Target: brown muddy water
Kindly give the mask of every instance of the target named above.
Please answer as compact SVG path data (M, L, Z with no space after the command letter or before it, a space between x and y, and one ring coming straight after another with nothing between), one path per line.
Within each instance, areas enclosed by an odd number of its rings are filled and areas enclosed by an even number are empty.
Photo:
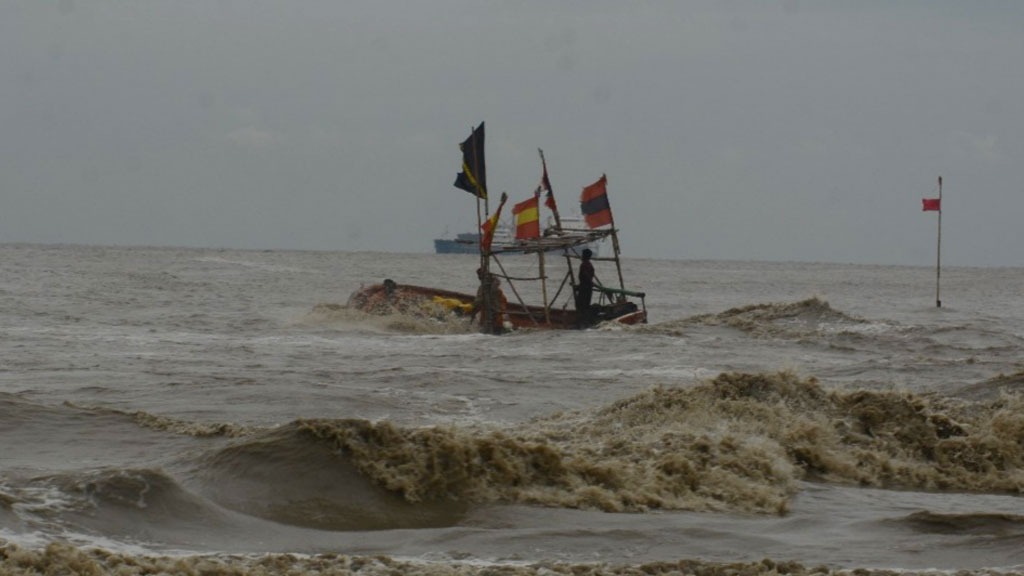
M0 573L419 574L822 573L841 570L1024 572L1024 305L1019 296L1024 269L944 269L942 309L934 308L934 269L830 264L626 260L631 287L649 293L650 325L567 332L523 331L499 337L476 334L464 319L416 315L367 316L343 306L352 290L383 279L473 292L477 260L473 256L3 245L0 256ZM504 262L511 275L526 275L533 261L511 256Z

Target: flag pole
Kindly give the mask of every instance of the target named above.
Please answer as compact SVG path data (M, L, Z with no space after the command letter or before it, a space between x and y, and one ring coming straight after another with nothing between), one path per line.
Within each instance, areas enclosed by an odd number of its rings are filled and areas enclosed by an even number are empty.
M538 152L542 161L543 171L543 176L542 185L546 183L548 190L548 194L550 194L552 199L552 206L550 206L555 219L556 228L560 232L563 230L558 209L557 204L553 199L553 187L550 182L546 167L546 159L542 149L538 148ZM568 270L568 277L573 290L573 297L575 298L576 279L573 270L569 247L564 247L563 252L566 262Z
M620 260L620 248L617 233L617 229L614 220L614 216L609 204L608 210L609 212L609 217L611 225L611 229L616 266L621 290L625 291L624 280ZM607 178L604 174L603 178Z
M471 126L472 147L474 151L473 158L473 176L476 180L475 185L477 189L477 221L478 245L480 249L480 267L483 272L481 276L482 302L482 308L480 322L481 328L489 332L494 330L491 324L492 315L491 310L497 304L491 301L491 291L489 285L491 281L489 269L490 255L490 249L485 250L483 244L481 205L480 201L482 195L484 200L483 209L484 214L489 217L489 209L486 188L486 182L479 182L479 156L474 152L477 148L476 143L477 134L475 129Z
M936 307L941 308L940 289L941 263L941 234L942 198L942 177L938 176L939 199L938 222L937 247L936 285Z
M477 230L480 231L482 227L482 223L483 221L481 213L481 205L479 196L477 196L476 200L477 212ZM482 259L485 253L483 243L483 233L478 233L478 246L480 253Z
M548 187L548 192L552 197L552 203L553 205L552 212L554 216L557 230L562 230L562 227L559 213L557 209L557 204L553 200L553 188L550 183L550 179L547 174L546 165L546 160L542 149L538 148L539 155L542 161L543 169L543 176L542 185L546 183Z
M541 236L537 235L537 240L539 268L542 292L542 298L544 309L544 316L546 324L550 324L550 318L549 307L546 284L545 259ZM535 201L537 205L538 215L538 227L539 225L539 204L540 191L539 188L535 193Z
M479 233L482 223L480 199L481 201L481 192L483 192L484 206L483 205L484 215L489 217L489 208L485 189L481 189L479 180L476 181L477 195L477 204L478 234L481 259L481 267L485 272L489 272L489 256L482 243L483 239L483 235ZM479 178L479 160L478 155L473 153L473 178ZM476 149L476 130L471 125L471 133L473 140L473 148Z

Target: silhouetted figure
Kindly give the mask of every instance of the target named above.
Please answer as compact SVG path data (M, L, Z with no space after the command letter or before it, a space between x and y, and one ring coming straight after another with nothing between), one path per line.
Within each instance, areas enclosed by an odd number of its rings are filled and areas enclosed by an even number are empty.
M579 267L576 297L577 324L582 327L592 324L593 312L591 304L593 290L595 271L591 259L593 252L589 249L583 249L581 256L582 260Z

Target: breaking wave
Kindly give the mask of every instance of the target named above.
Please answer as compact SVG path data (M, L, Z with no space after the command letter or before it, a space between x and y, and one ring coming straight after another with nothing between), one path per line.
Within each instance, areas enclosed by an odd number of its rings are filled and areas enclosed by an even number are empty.
M443 501L414 505L387 488L374 484L359 472L351 462L323 443L311 442L301 426L294 424L263 432L211 453L197 462L194 473L201 486L201 493L225 508L278 523L327 530L367 530L445 526L454 524L465 511L462 503Z
M187 491L163 470L143 468L139 469L106 469L38 478L35 483L51 484L59 488L65 496L63 507L69 510L77 510L81 512L98 509L104 509L103 515L88 514L91 523L104 522L113 525L140 525L144 523L161 524L174 520L182 521L203 518L208 522L218 515L212 507Z
M992 536L1001 538L1014 537L1024 538L1024 517L1010 514L942 514L926 511L919 511L899 519L895 523L922 532L939 534L976 535Z
M798 337L819 331L824 324L860 324L866 321L835 310L825 301L813 297L798 302L757 304L734 308L719 313L700 315L687 319L689 323L701 324L709 326L727 326L748 332L758 337Z
M706 326L723 326L741 330L759 338L801 338L824 332L832 334L856 334L868 333L880 329L870 322L833 309L827 302L816 297L812 297L801 301L793 302L755 304L728 309L722 312L703 314L650 326L646 330L673 334L677 333L687 326L699 325Z
M234 437L245 436L253 433L255 429L232 423L216 423L208 424L192 422L154 414L144 411L132 411L100 406L83 406L66 400L64 405L73 408L97 414L104 414L130 418L138 426L154 430L198 437Z
M638 512L656 509L785 513L801 479L901 489L1024 493L1024 397L1005 394L993 400L974 402L891 391L842 391L825 389L814 379L786 373L727 373L689 388L656 387L598 409L555 414L510 428L490 425L403 427L390 421L304 419L275 429L247 429L198 459L191 455L186 463L199 494L230 510L285 524L337 530L451 525L474 503L521 503L558 507ZM186 435L205 436L209 429L143 414L136 422Z
M956 394L962 397L978 400L998 398L1001 394L1011 393L1011 394L1024 392L1024 371L1020 371L1009 375L1001 374L983 381L963 387Z
M815 379L801 379L790 373L768 374L725 374L693 388L655 388L593 412L558 414L513 430L450 427L402 428L391 423L356 420L311 420L299 422L299 429L351 458L356 469L376 483L412 502L437 501L519 502L562 507L595 508L610 511L641 511L653 508L700 510L739 510L764 513L784 513L800 479L915 489L1024 493L1024 400L1011 396L986 404L961 405L899 392L856 391L851 393L824 390Z

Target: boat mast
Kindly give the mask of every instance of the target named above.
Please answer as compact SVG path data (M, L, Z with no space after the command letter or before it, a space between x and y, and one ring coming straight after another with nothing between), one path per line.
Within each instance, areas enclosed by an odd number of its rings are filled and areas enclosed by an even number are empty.
M491 310L499 303L491 302L491 292L489 284L491 282L489 270L490 256L490 247L485 248L483 244L482 223L484 217L490 217L488 195L486 189L486 181L481 189L478 183L476 198L477 202L477 227L478 245L480 253L480 268L483 274L480 276L482 293L482 310L480 318L480 325L484 330L489 332L493 330L491 323L492 317ZM473 178L479 178L479 154L473 153ZM474 145L477 134L475 129L471 125L471 135ZM483 199L483 217L481 213L481 195Z
M620 284L620 290L625 290L624 281L620 259L620 248L617 233L617 228L614 221L614 216L609 204L608 210L611 227L611 233L613 244L614 256L618 277Z
M936 307L941 307L940 290L941 258L941 223L942 205L941 201L942 197L942 177L939 175L938 180L939 201L938 220L937 251L936 282Z
M566 246L563 251L568 270L568 277L573 290L573 297L575 297L576 280L573 270L572 259L570 255L570 249ZM538 148L538 152L542 161L543 171L543 176L542 185L546 184L548 188L548 193L553 196L553 187L550 182L546 167L546 159L542 149ZM560 234L563 230L559 212L557 208L557 203L552 202L551 208L555 221L555 228ZM545 305L546 310L548 305Z
M489 250L485 250L483 244L483 235L481 232L482 222L480 200L480 195L477 193L477 214L478 224L477 231L479 240L478 243L480 248L481 268L485 273L489 271ZM478 176L478 157L474 153L473 158L474 165L473 168L473 174ZM489 209L486 192L484 195L484 216L489 217ZM487 297L485 293L484 300L485 310L487 305ZM475 131L471 126L471 132L475 137Z
M546 164L546 160L542 149L538 148L539 155L542 161L543 171L542 186L547 185L548 193L553 197L553 190L550 184L550 180L547 174ZM562 227L559 213L556 203L552 202L550 207L554 216L557 231L561 231Z
M539 268L539 273L541 282L542 294L542 299L544 311L544 318L546 323L550 323L550 319L549 304L547 294L544 249L542 245L541 236L536 238L537 244ZM539 212L539 205L540 189L539 186L535 193L535 199L538 211ZM557 211L556 213L556 223L557 221ZM543 155L541 151L542 159ZM538 214L539 221L539 213Z

